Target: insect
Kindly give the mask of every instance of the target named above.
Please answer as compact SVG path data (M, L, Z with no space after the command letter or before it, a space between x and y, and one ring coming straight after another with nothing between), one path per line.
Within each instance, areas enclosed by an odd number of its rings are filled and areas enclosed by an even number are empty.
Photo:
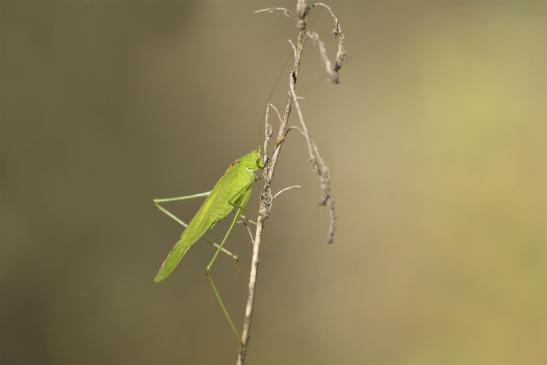
M264 168L265 164L261 156L260 149L256 149L243 156L231 164L214 186L211 191L187 196L162 199L154 199L154 202L159 209L180 224L186 227L178 240L168 254L155 277L154 282L159 283L166 279L175 269L192 246L202 237L214 245L217 249L205 270L214 293L220 306L232 329L239 339L239 334L229 314L211 277L211 270L220 252L224 252L237 260L236 256L223 247L231 232L246 206L250 198L253 186L257 179L255 173ZM188 225L183 222L160 204L169 202L178 201L206 197L206 198ZM214 227L217 223L225 218L235 210L234 218L219 245L204 237L205 233Z

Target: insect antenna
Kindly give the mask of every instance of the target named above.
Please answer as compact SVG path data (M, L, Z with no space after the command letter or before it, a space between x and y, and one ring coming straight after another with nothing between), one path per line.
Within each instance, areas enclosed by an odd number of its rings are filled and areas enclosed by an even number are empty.
M260 147L260 142L264 136L265 130L265 125L267 114L268 106L271 100L276 87L278 84L281 77L285 72L288 66L291 57L287 57L286 61L285 61L283 66L278 73L270 90L268 95L262 115L262 117L258 133L258 144ZM268 154L269 151L264 151L265 154Z

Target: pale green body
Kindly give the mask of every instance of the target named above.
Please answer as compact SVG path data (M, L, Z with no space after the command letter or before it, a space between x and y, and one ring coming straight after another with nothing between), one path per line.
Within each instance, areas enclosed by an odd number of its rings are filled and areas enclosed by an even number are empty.
M265 166L258 150L254 150L232 163L215 185L174 246L163 263L154 279L158 283L166 279L173 271L193 244L197 242L200 238L218 222L228 216L237 207L237 213L230 230L249 200L252 188L256 179L255 173ZM230 231L228 231L212 261L215 259Z

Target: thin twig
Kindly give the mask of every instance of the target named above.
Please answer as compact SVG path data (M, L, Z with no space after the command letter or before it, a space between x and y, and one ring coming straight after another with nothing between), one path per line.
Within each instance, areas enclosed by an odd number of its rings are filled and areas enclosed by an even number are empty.
M338 39L338 46L335 65L333 71L337 73L339 72L346 57L346 52L343 45L344 39L344 34L341 27L340 23L337 17L330 6L320 2L311 5L311 7L322 7L328 10L329 14L333 18L334 24L333 34L336 39Z
M264 183L260 197L259 210L254 237L250 272L249 277L248 292L241 336L241 344L237 359L237 365L244 365L247 350L249 344L251 324L253 316L256 283L264 225L271 212L273 201L282 193L300 186L292 186L282 189L274 195L271 187L275 169L282 146L290 130L296 129L304 136L307 142L312 168L319 176L323 193L320 204L329 206L331 213L331 217L329 237L327 241L332 243L334 236L336 218L330 185L330 176L328 168L319 154L318 149L309 132L304 121L295 88L301 66L302 53L306 40L311 37L307 29L307 23L309 11L314 5L308 6L305 0L297 0L296 12L298 33L295 44L289 40L294 56L294 61L289 73L289 87L283 117L272 104L268 104L265 122L264 156L265 166L263 173ZM275 145L270 157L267 153L273 131L272 127L269 121L269 107L276 111L280 122ZM340 55L333 69L337 74L344 54L342 45L343 37L338 21L329 7L323 4L329 11L334 18L338 31L335 35L339 40L339 51ZM294 104L297 111L301 127L293 126L289 127L288 122ZM269 9L263 9L258 12L276 12Z
M273 129L270 123L269 122L269 108L270 110L269 103L266 108L265 119L264 138L263 149L264 147L263 154L263 159L267 168L268 164L269 159L267 154L268 152L269 143L273 134ZM274 106L274 110L276 110L278 114L279 114L278 110Z
M305 135L304 131L299 127L294 125L288 128L288 131L295 130L296 130L302 134L304 137Z
M254 243L254 238L252 232L248 223L251 222L246 218L241 216L242 219L237 223L241 222L245 227L250 237L252 243L253 241Z
M282 118L280 113L277 107L271 103L268 103L267 106L267 113L269 113L269 108L274 109L278 118L278 120L281 124L282 120Z
M260 9L253 12L256 14L267 13L289 17L293 16L292 15L292 11L286 8L280 7L273 7L275 8L270 8Z
M295 108L301 125L301 131L307 142L310 161L313 171L318 175L323 193L319 204L323 206L329 206L330 218L329 231L326 243L333 244L336 227L336 217L335 206L331 190L330 171L320 155L317 147L305 123L300 105L294 89L294 83L289 83L290 93L292 94Z
M339 83L339 75L335 68L333 68L329 58L328 57L326 47L324 42L320 39L319 35L315 32L308 32L308 37L313 40L316 45L318 46L321 58L322 61L325 67L326 72L330 79L335 83Z
M282 189L275 194L274 194L273 198L274 200L282 194L290 190L296 189L300 189L302 187L299 185L291 185L293 186L289 186Z
M255 291L259 261L262 235L265 221L270 213L273 196L271 190L271 182L282 144L287 132L287 126L292 106L293 100L292 92L288 94L284 114L279 129L277 139L278 142L275 147L271 157L267 162L264 171L264 185L260 199L259 212L254 238L250 273L249 278L248 293L241 336L241 344L236 363L238 365L243 365L244 363L250 337L250 331L254 306ZM298 12L300 21L297 39L297 49L293 66L290 72L290 82L297 79L298 73L300 69L302 51L306 40L305 21L306 16L305 11L303 17L299 16L304 12ZM298 6L306 5L304 0L299 0ZM266 152L269 138L265 137L265 150Z

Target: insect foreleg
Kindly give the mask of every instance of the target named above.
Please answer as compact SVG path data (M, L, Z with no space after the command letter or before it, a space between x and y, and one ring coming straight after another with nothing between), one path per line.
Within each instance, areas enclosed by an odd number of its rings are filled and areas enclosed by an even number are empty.
M209 275L216 260L218 255L223 247L232 230L234 226L238 220L241 213L241 208L239 208L236 213L229 227L220 244L212 258L206 268L206 273ZM251 186L249 186L244 194L240 198L241 206L244 207L247 203L250 197L251 190Z
M241 208L239 208L236 213L229 227L220 244L220 246L215 253L206 268L205 271L209 281L212 289L221 309L233 332L238 340L239 342L240 336L230 315L224 304L220 294L212 278L211 273L212 268L214 264L219 253L230 234L235 225L238 220L241 213ZM252 184L247 189L244 195L240 195L240 199L238 199L241 203L242 207L246 205L250 197L251 190Z
M242 223L245 227L249 235L251 242L254 242L254 238L253 234L249 225L249 223L256 225L256 222L253 221L246 218L245 216L241 215L240 216L240 220L236 223L238 224Z
M229 313L213 280L211 271L214 264L219 253L223 248L223 246L232 230L238 218L238 214L237 213L232 221L229 228L220 244L212 258L205 270L208 279L217 301L221 309L233 332L238 340L240 339L240 335L236 328L234 323Z
M251 209L249 209L244 206L237 203L229 203L236 209L241 209L242 212L248 212L254 214L252 215L256 215L260 214L258 212ZM243 218L243 220L245 220L250 221L246 218ZM256 224L254 221L250 223Z
M246 208L248 200L250 199L250 194L255 181L254 181L242 188L240 192L240 194L236 194L236 198L232 200L228 201L228 203L232 206L237 209L238 219L241 215L241 212L245 211L246 212L250 212L254 214L258 214L257 212L250 210ZM241 196L244 196L244 199L241 199Z
M249 224L249 223L255 226L256 226L257 223L253 220L246 217L245 215L241 214L240 216L240 220L236 223L243 223L245 225Z

